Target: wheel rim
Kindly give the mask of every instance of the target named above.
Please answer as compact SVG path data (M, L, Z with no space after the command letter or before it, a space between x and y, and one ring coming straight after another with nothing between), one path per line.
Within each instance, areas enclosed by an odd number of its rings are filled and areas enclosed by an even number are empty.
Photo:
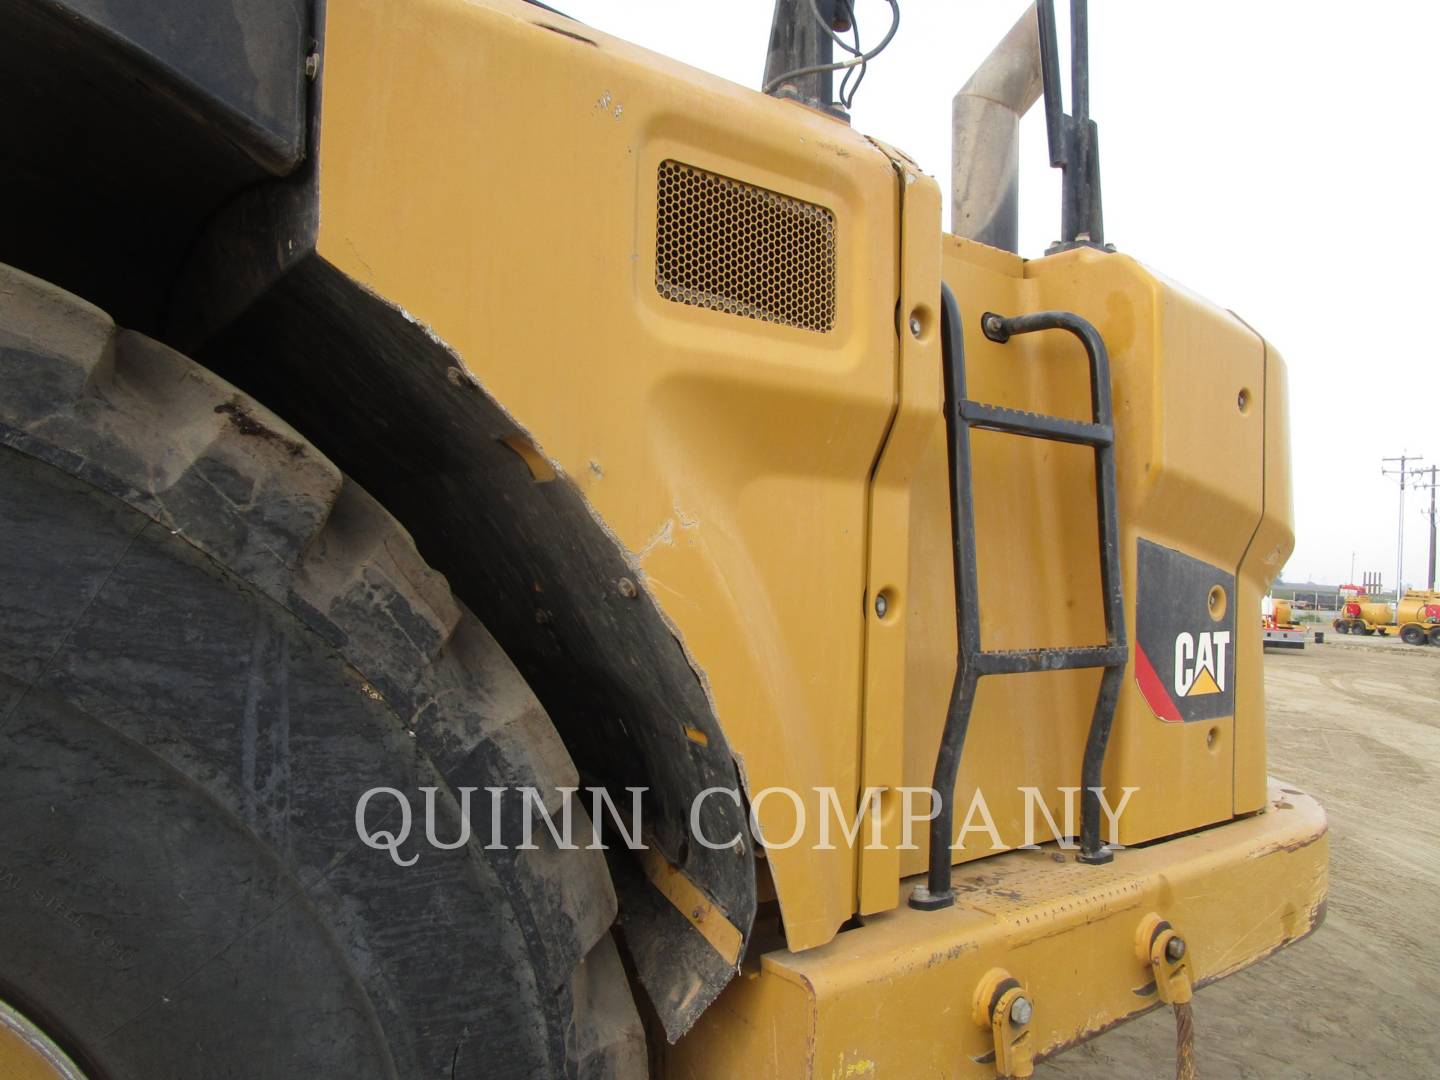
M37 1026L0 999L0 1075L10 1080L85 1080L85 1076L67 1055Z

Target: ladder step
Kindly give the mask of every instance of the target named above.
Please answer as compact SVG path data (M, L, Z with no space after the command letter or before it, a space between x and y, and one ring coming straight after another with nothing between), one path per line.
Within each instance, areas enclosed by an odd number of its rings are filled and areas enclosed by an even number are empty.
M1129 654L1128 646L1118 645L1080 647L982 651L974 657L976 670L981 675L1004 674L1121 666L1127 662Z
M1040 414L964 400L960 406L960 414L970 427L1056 441L1099 447L1113 446L1114 435L1112 426Z

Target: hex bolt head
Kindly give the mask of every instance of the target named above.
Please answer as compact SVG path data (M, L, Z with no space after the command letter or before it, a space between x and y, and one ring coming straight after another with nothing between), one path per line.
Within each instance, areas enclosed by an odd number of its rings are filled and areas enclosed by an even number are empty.
M1022 1026L1028 1023L1033 1015L1033 1005L1026 996L1019 996L1012 1002L1009 1015L1012 1023L1018 1026Z
M1165 952L1166 958L1172 962L1178 962L1185 956L1187 949L1185 941L1181 937L1173 937L1167 942Z
M919 338L922 333L922 324L920 319L916 316L912 316L909 321L909 327L910 331L914 337Z
M876 595L874 606L877 617L884 618L888 611L888 597L883 593Z

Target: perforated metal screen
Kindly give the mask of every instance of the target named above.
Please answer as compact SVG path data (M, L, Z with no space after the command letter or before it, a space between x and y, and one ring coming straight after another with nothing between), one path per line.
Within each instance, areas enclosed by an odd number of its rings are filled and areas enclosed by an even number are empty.
M829 209L668 159L658 167L656 286L660 295L672 301L819 332L831 331L835 316L835 218Z

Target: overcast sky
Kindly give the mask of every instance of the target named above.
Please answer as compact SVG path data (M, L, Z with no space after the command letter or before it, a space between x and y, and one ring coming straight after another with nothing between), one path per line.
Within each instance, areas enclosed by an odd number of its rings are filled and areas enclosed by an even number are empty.
M1429 4L1096 0L1090 5L1092 113L1100 125L1107 239L1147 264L1246 318L1277 347L1289 363L1297 541L1285 578L1338 583L1379 570L1388 589L1395 577L1398 485L1381 474L1381 458L1408 452L1440 465L1440 370L1431 336L1440 273L1440 185L1433 170L1436 137L1434 51L1440 39L1440 10ZM852 116L855 128L904 149L948 189L951 96L1025 7L1025 0L901 0L902 27L887 51L871 64ZM561 9L595 27L746 85L759 84L773 0L554 0ZM1036 109L1023 126L1021 254L1038 257L1058 231L1059 175L1047 167L1042 117ZM1428 556L1428 492L1410 491L1405 510L1405 581L1423 587ZM882 0L856 0L863 42L874 43L889 23ZM1058 0L1061 35L1066 37L1068 3Z

